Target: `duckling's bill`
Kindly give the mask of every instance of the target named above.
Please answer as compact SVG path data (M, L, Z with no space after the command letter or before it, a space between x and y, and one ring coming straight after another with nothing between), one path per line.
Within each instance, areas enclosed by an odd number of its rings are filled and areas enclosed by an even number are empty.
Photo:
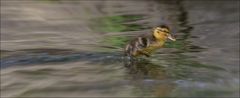
M167 38L173 41L176 41L176 39L170 34L169 33Z

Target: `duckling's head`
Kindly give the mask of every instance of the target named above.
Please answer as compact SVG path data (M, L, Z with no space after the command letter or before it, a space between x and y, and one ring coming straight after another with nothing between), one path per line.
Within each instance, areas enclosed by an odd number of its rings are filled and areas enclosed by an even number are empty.
M164 25L159 25L161 26L156 26L158 27L154 28L153 33L154 38L159 41L166 41L164 40L169 39L173 41L175 41L177 40L173 37L172 36L170 33L170 30L168 26Z

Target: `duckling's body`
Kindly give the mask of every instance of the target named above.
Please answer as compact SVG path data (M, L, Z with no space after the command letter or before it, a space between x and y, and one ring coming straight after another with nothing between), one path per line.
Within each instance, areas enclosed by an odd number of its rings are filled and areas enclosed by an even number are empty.
M155 28L154 29L152 33L143 35L138 37L135 39L131 41L130 42L130 43L126 45L125 50L125 54L126 56L135 57L139 56L144 55L148 57L150 56L150 54L163 46L167 39L168 38L175 41L174 37L173 39L172 37L169 33L169 28L167 26L163 25L159 26Z

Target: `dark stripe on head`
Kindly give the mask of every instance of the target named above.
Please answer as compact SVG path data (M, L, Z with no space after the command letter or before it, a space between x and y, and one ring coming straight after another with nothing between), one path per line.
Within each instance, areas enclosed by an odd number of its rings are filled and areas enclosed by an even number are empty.
M165 28L169 30L171 29L166 25L162 25L164 24L158 26L156 27Z

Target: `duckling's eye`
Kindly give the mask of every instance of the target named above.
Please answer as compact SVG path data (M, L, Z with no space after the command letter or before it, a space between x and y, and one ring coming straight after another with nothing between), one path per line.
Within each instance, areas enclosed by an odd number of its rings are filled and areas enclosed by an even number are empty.
M167 33L169 31L163 30L159 30L158 33L162 32Z
M162 30L162 32L169 33L169 31L167 30Z

